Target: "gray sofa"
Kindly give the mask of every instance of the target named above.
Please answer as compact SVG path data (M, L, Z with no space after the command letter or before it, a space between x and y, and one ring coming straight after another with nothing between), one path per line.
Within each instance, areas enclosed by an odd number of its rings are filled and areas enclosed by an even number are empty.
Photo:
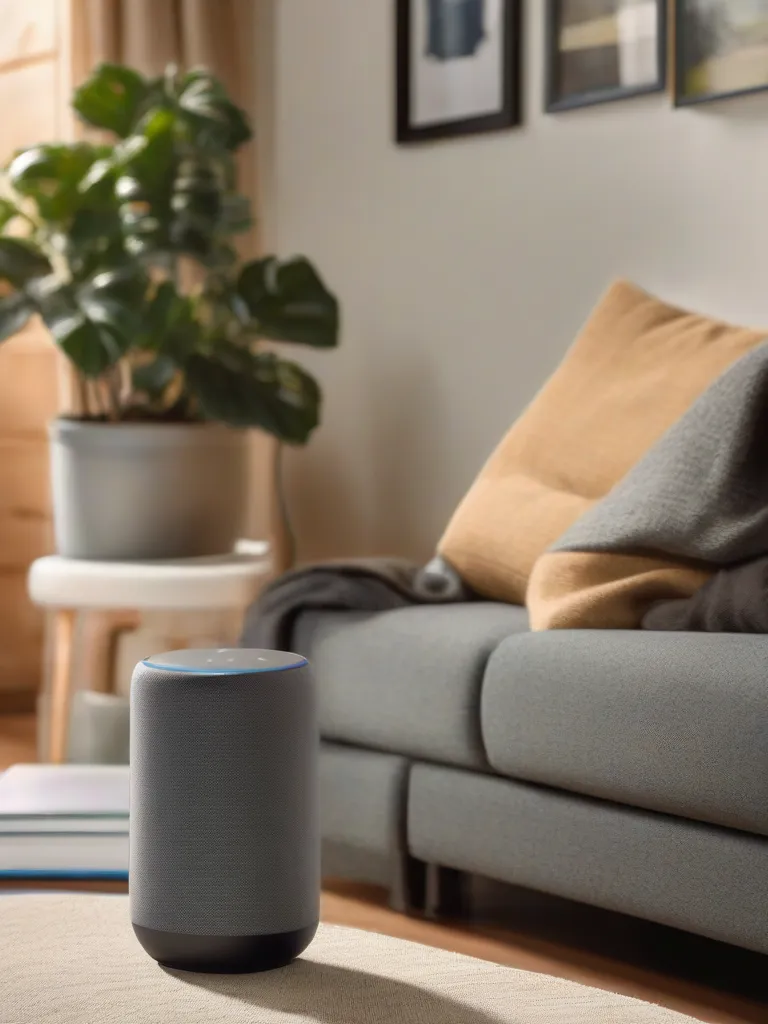
M447 606L422 606L380 613L306 612L295 626L293 647L313 660L319 684L323 744L321 758L325 873L390 885L395 904L413 909L447 907L463 873L472 873L666 924L768 954L768 640L762 636L595 631L530 633L523 608L480 602Z

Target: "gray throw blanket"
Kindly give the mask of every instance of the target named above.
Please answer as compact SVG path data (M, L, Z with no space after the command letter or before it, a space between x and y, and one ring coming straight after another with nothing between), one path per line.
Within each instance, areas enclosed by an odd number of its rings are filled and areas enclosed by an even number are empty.
M351 610L379 612L414 604L449 603L471 599L472 595L452 568L439 558L434 559L425 568L398 558L371 558L323 563L286 573L271 584L248 612L241 641L243 646L255 648L290 649L294 623L301 614L310 610Z
M659 602L647 612L642 623L644 629L665 631L763 633L768 633L768 558L761 558L716 573L701 589L690 598Z
M768 344L764 344L736 362L708 390L657 447L656 461L666 480L666 487L649 493L650 505L654 510L662 549L679 557L705 563L716 572L691 598L659 602L646 613L642 623L644 629L768 633Z

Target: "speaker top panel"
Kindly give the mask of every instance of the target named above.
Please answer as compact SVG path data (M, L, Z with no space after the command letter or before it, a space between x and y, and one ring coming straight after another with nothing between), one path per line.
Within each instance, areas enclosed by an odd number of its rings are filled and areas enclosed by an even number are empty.
M184 649L150 656L141 663L151 669L212 675L252 674L262 672L273 672L300 668L307 664L307 659L297 654L271 650L236 648L223 648L219 649Z

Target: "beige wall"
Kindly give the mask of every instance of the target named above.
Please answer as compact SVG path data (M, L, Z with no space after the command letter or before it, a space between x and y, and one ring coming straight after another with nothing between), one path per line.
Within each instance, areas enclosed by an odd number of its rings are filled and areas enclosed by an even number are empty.
M391 0L277 0L270 238L284 254L302 250L314 257L344 301L344 348L335 354L310 353L308 359L326 387L326 424L309 449L290 458L290 495L303 559L343 553L400 551L421 557L429 552L451 510L494 443L559 359L599 293L615 275L625 275L671 299L748 322L768 324L768 96L676 112L661 95L552 117L543 115L542 2L527 3L525 128L519 131L404 149L391 143L392 99Z

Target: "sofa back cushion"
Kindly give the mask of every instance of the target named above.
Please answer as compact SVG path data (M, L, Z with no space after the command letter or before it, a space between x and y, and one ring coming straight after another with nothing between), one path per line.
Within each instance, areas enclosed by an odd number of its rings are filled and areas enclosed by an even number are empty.
M670 306L623 280L611 286L556 371L494 451L454 514L440 542L439 551L477 592L489 598L523 604L532 567L540 555L578 518L605 495L725 368L765 339L766 333L734 326Z

